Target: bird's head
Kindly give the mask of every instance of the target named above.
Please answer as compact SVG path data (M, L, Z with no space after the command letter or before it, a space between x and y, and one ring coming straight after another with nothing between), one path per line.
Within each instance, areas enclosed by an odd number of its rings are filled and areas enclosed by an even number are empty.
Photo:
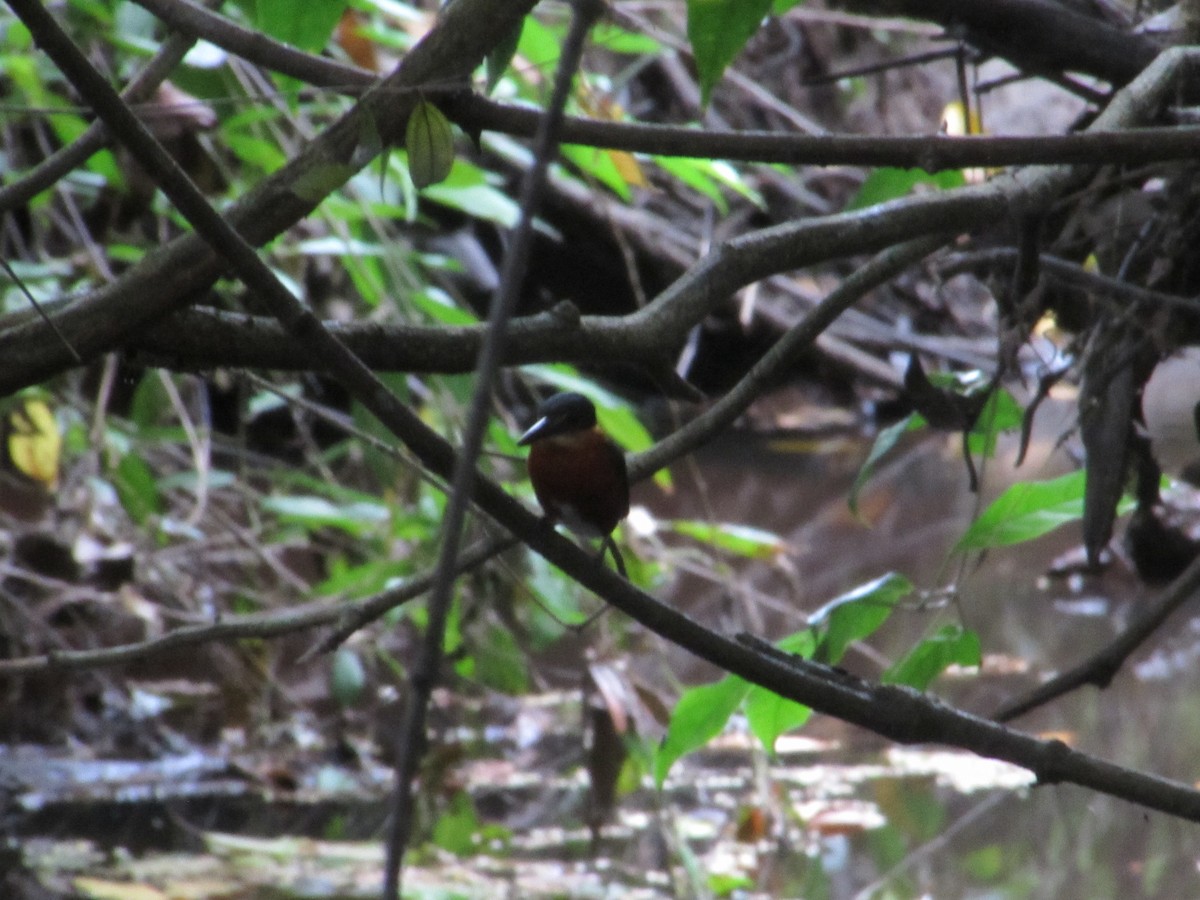
M591 401L581 394L572 392L567 392L554 395L538 406L536 422L522 434L518 441L518 446L526 446L541 440L593 431L597 424L596 410Z

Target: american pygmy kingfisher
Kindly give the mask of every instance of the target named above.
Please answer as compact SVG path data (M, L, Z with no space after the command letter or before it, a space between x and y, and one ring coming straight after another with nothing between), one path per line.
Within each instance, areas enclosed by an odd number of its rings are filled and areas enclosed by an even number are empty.
M536 422L517 440L520 446L529 445L528 473L537 498L550 521L561 522L583 538L602 538L601 557L606 549L611 551L618 570L624 577L626 573L623 559L611 533L630 508L628 479L624 455L618 446L599 429L594 404L581 394L569 392L552 396L538 407Z

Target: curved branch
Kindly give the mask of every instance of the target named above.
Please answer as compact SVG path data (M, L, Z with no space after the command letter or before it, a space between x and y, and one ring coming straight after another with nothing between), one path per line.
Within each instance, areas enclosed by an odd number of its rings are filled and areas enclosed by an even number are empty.
M1131 82L1163 48L1152 37L1119 29L1095 18L1080 14L1053 0L858 0L843 0L843 6L863 13L898 15L935 22L957 37L961 37L985 52L1005 58L1018 68L1036 74L1054 74L1072 71L1097 76L1119 87Z

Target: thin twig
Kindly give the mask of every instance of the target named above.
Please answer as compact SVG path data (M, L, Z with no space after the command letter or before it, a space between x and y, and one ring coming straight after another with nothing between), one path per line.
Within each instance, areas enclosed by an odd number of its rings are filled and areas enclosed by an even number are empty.
M0 185L0 213L15 209L50 187L72 170L83 164L91 155L102 149L109 135L103 123L98 121L91 124L78 138L55 152L18 179L8 184ZM159 85L181 61L196 41L196 36L174 32L163 43L159 50L139 73L135 75L121 95L129 103L137 103L149 97Z
M1195 598L1200 589L1200 560L1196 560L1152 603L1142 608L1138 616L1114 639L1077 665L1045 682L1029 693L1002 706L993 716L998 721L1007 722L1048 703L1084 685L1091 684L1101 688L1106 687L1132 653L1146 641L1183 604Z
M41 318L52 330L73 358L77 364L82 364L83 360L72 344L68 341L31 292L6 259L0 256L0 264L11 279L25 296Z
M500 283L491 303L486 336L477 362L475 387L453 479L441 537L441 546L420 655L414 667L397 744L396 775L383 898L399 898L403 856L413 833L413 786L427 742L425 734L428 706L439 675L462 526L469 508L478 458L490 414L493 380L501 362L508 323L517 303L526 272L534 235L533 222L544 192L547 174L558 153L558 132L588 32L603 10L600 0L574 0L571 24L562 48L552 94L535 142L534 160L523 181L520 202L520 217L505 258Z

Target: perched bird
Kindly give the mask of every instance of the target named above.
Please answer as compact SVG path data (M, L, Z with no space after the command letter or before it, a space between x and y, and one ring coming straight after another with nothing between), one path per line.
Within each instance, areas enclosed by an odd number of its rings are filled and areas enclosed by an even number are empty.
M611 551L618 570L624 576L626 572L623 559L611 533L630 510L629 487L624 453L598 426L594 404L581 394L569 392L552 396L538 407L536 422L517 440L520 446L529 445L528 472L536 496L550 521L561 522L582 538L602 538L601 557L606 549Z

